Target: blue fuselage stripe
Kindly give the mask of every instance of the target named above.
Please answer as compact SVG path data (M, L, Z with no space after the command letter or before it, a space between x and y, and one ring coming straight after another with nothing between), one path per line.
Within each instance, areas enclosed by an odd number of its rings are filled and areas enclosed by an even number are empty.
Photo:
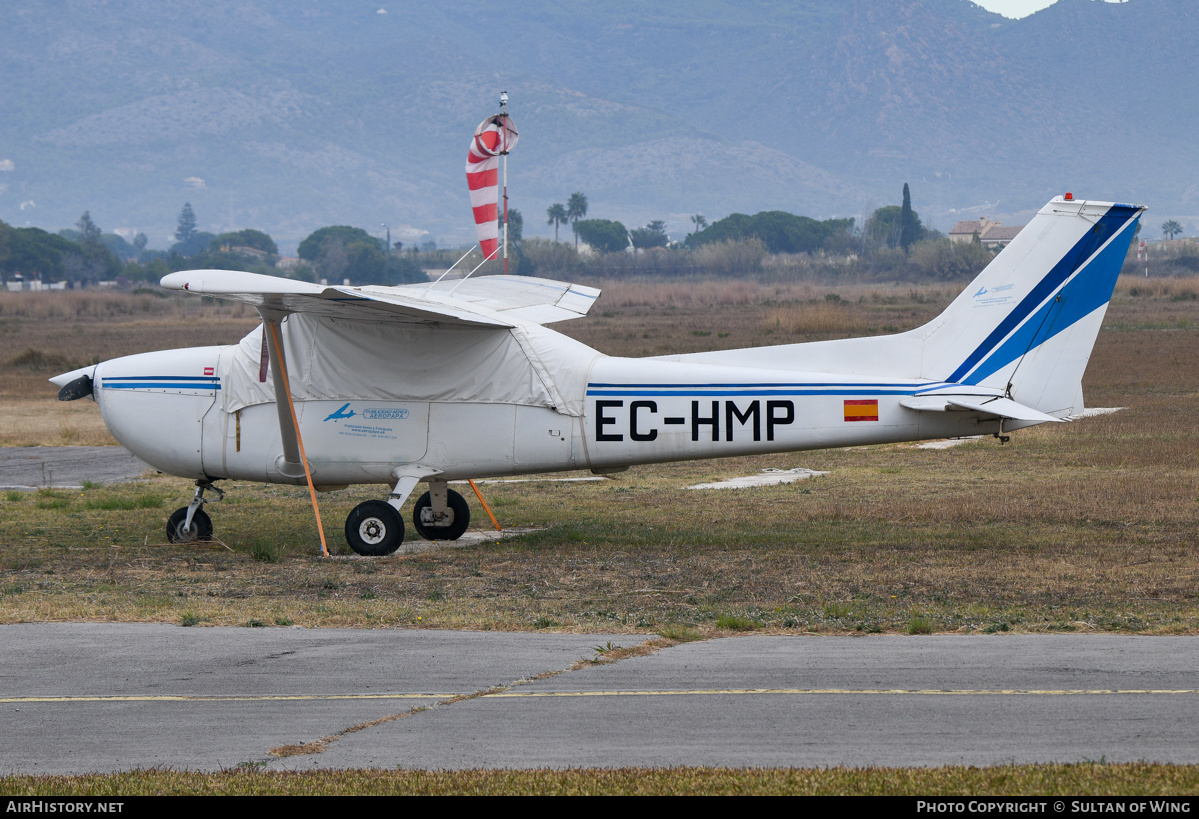
M835 395L858 396L900 396L916 394L913 388L886 392L875 389L830 389L822 390L800 389L776 389L703 391L685 388L677 390L655 390L651 389L637 390L628 389L622 390L587 390L587 396L624 397L648 396L687 397L697 398L723 396L781 396Z
M176 389L199 390L221 390L220 384L188 382L153 381L137 382L109 383L109 379L103 379L102 387L108 389Z
M219 381L219 377L215 376L105 376L102 381L185 381L208 382L215 383Z
M128 389L139 390L152 389L191 390L217 391L221 389L219 376L182 376L176 375L164 376L141 375L143 376L104 376L101 380L101 387L108 389Z
M674 384L664 383L609 383L593 382L588 384L588 389L642 389L693 390L713 388L749 388L753 389L764 388L776 389L781 388L818 388L841 387L866 388L925 389L939 385L930 383L860 382L761 382L727 383Z

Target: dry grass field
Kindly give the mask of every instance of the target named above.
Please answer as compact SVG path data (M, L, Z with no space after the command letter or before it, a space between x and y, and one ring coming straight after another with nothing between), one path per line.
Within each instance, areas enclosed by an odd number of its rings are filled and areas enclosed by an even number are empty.
M1097 631L1192 633L1199 631L1199 557L1195 545L1199 484L1199 424L1193 409L1199 382L1199 279L1121 281L1084 381L1088 406L1128 408L1117 414L1017 432L1007 446L990 439L939 451L896 445L636 468L599 483L495 483L482 487L502 524L539 531L500 542L377 559L352 557L340 533L346 512L381 490L365 486L320 497L333 559L315 557L317 538L305 489L231 483L227 500L209 507L221 543L187 546L163 544L164 518L191 496L189 482L157 475L127 486L0 495L0 622L100 619L198 624L309 625L655 631L676 639L749 630L774 632ZM936 315L961 286L764 284L755 282L610 282L591 316L556 328L609 354L648 355L882 333L911 328ZM0 293L0 446L111 443L91 402L58 403L46 377L84 363L147 350L234 342L257 324L251 310L190 297L124 294ZM830 472L807 482L739 491L687 491L689 484L797 465ZM478 529L488 522L471 497Z
M627 795L771 795L819 796L852 795L931 797L1007 797L1034 794L1045 797L1094 796L1144 796L1175 797L1199 793L1199 767L1179 765L1080 763L989 767L772 769L658 768L425 771L335 770L264 772L239 768L213 773L149 770L74 776L0 775L0 791L10 797L117 797L145 795Z

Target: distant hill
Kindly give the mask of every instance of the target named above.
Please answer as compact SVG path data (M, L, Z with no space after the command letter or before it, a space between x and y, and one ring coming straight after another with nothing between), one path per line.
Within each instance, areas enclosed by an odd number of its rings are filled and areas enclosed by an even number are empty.
M513 0L503 4L269 0L209 0L190 9L150 0L10 0L0 36L0 218L16 226L68 227L87 209L104 231L133 227L165 248L183 202L191 201L203 231L262 228L287 248L321 225L352 224L410 242L424 231L443 244L470 241L471 225L463 172L469 135L506 88L522 137L510 160L512 204L525 214L525 235L553 233L538 214L578 189L589 195L591 215L637 225L663 218L677 239L690 229L689 216L779 209L819 218L860 215L882 204L896 204L905 181L925 222L945 230L959 218L987 215L1018 223L1055 193L1142 201L1154 208L1150 220L1176 218L1191 231L1199 225L1199 151L1192 136L1199 121L1199 92L1194 84L1199 8L1192 0L1134 0L1121 4L1066 0L1020 21L1006 20L963 0L819 0L574 4Z

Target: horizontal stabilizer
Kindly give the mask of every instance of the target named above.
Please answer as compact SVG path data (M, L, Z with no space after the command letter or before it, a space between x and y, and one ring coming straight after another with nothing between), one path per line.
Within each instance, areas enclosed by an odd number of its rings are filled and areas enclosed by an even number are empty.
M1000 418L1038 423L1045 422L1058 422L1063 420L1003 397L958 395L944 395L942 396L919 396L907 397L900 400L900 405L910 410L928 412L973 411Z

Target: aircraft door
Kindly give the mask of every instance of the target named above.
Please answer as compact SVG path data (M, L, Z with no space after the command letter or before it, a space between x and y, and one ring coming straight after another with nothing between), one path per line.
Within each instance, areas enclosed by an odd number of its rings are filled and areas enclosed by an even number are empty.
M535 469L555 470L568 468L574 464L573 447L575 438L574 425L577 419L561 414L554 410L541 407L521 406L516 409L515 424L514 461L522 470Z
M200 420L201 434L200 448L202 469L205 475L215 478L227 476L225 457L225 441L228 418L222 407L222 401L215 400L220 393L220 383L218 378L218 388L212 392L209 403ZM228 348L220 348L220 352L211 368L212 373L220 373L220 357L227 354Z

